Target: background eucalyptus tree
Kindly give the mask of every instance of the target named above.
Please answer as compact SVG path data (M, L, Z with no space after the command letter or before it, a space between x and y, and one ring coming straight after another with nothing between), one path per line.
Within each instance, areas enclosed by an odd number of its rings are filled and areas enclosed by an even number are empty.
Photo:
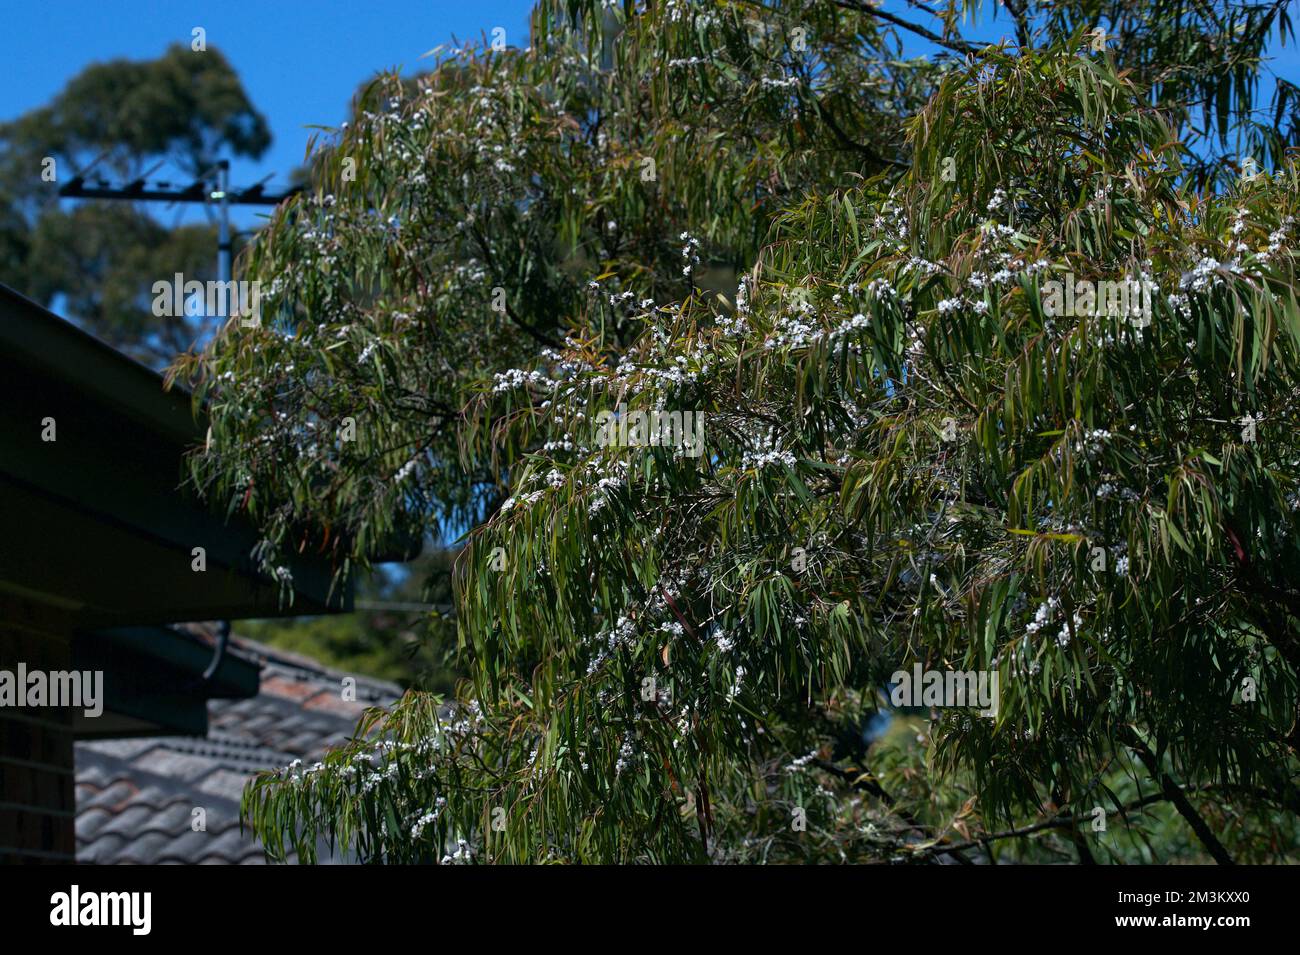
M119 60L93 64L79 73L48 103L0 126L0 281L49 306L63 296L63 310L80 325L130 355L160 368L212 332L198 317L153 315L153 282L179 272L201 280L215 279L216 225L166 225L138 203L91 201L61 208L57 190L80 173L117 182L179 176L186 182L209 171L219 157L261 157L272 142L267 122L250 101L235 71L215 47L198 56L178 44L156 59L144 61Z
M421 693L367 722L367 737L312 768L296 766L252 784L245 809L273 856L292 846L308 859L322 833L375 860L544 861L1053 858L1273 858L1294 840L1297 628L1294 402L1298 324L1293 257L1296 169L1279 154L1292 135L1283 85L1275 128L1250 125L1259 55L1271 29L1287 29L1281 5L1055 4L1014 7L1022 49L978 48L955 30L957 9L933 30L858 3L629 7L541 2L529 50L464 50L415 83L383 78L316 163L317 192L283 208L245 264L269 289L261 328L234 327L176 369L208 406L213 432L192 463L197 486L262 523L268 568L286 547L325 549L348 574L390 535L474 527L458 566L458 639L469 678L452 703ZM998 671L1002 692L996 720L948 710L901 720L883 740L866 731L892 673L913 666ZM596 415L614 408L703 412L706 453L601 445ZM1045 283L1068 275L1096 282L1135 277L1159 288L1147 320L1045 309ZM958 56L904 62L893 56L894 31L921 32ZM1229 180L1228 149L1252 142L1264 175Z

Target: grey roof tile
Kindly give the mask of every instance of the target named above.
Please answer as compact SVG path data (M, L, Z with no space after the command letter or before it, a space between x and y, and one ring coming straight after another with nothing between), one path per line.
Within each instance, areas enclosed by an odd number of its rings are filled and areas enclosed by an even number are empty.
M157 746L157 740L153 738L129 738L127 739L113 739L95 740L77 744L79 750L83 748L122 759L131 759Z
M237 801L242 797L243 788L249 777L248 775L223 768L220 768L198 783L198 792Z
M78 772L77 785L78 805L90 809L98 809L108 812L114 811L114 807L126 804L138 794L138 787L129 780L118 778L105 785L99 786L84 782Z
M189 781L194 781L208 774L212 767L210 761L203 757L180 751L169 750L159 747L134 760L134 764L144 770L162 776Z
M305 658L237 639L239 650L263 662L263 692L250 700L210 700L208 737L168 737L92 741L76 744L77 852L79 861L112 864L260 864L266 860L252 833L239 830L239 802L245 781L261 770L279 768L298 758L312 762L350 737L366 707L394 702L402 693L396 685L356 676L357 701L343 701L338 691L345 674L325 668ZM196 833L191 826L195 806L206 810L206 831ZM321 861L332 861L327 846L319 847Z

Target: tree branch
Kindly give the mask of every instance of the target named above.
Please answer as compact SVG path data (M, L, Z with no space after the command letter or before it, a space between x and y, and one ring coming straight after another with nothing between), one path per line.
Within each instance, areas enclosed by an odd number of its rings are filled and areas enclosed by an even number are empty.
M963 39L949 40L918 24L912 23L897 16L876 8L868 3L858 2L854 0L833 0L839 7L868 15L909 31L951 51L965 54L977 52L978 47Z
M1151 776L1161 787L1163 794L1178 810L1216 862L1221 865L1234 865L1235 863L1203 818L1190 803L1183 790L1168 774L1164 773L1155 755L1130 727L1122 731L1123 742L1137 754Z

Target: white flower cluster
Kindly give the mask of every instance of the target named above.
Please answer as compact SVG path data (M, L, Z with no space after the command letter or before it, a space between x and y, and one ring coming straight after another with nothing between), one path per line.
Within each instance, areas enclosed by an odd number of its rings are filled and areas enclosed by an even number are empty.
M744 470L755 469L761 470L770 466L784 466L793 469L797 463L796 457L790 452L785 450L753 451L746 450L742 456L741 468Z
M734 315L721 314L717 319L718 327L729 337L738 337L747 333L749 329L746 317L749 313L748 288L746 280L742 277L737 287L735 299L736 310Z
M590 663L587 670L588 675L593 673L618 649L632 646L637 636L637 629L633 621L625 616L620 616L613 627L597 635L596 641L600 648Z
M472 860L474 852L470 845L464 839L458 839L458 844L456 849L452 853L444 855L441 860L441 865L462 865L469 864Z
M599 478L594 485L594 491L588 505L588 517L594 517L608 504L611 491L624 485L626 481L626 476L630 468L629 462L622 460L612 463L613 473ZM592 461L588 466L588 473L594 472L597 466Z
M1056 640L1057 645L1063 649L1070 644L1072 628L1075 632L1082 626L1083 620L1079 613L1075 611L1072 615L1071 623L1062 625L1057 635Z
M670 390L676 390L685 385L693 383L703 375L707 374L712 364L706 361L699 367L693 369L689 367L690 357L683 355L673 357L673 363L664 367L656 367L652 365L641 366L640 371L648 377L657 379L668 386ZM697 352L693 357L699 357Z
M728 701L733 700L742 690L747 670L742 666L737 666L735 671L732 685L728 693Z
M1026 625L1026 633L1031 635L1036 633L1051 621L1059 604L1059 600L1054 597L1048 597L1047 601L1041 603L1036 612L1034 620Z
M526 371L519 369L510 369L504 372L495 373L493 392L498 393L516 389L526 385L535 386L545 389L551 389L557 384L541 372L536 370Z
M851 336L869 327L871 319L862 313L857 313L826 334L826 339L832 343L844 337Z
M894 243L899 246L905 246L909 231L909 226L906 214L900 206L892 201L887 201L881 207L879 212L873 219L872 225L875 231L882 234L885 239Z
M806 303L802 303L799 313L793 313L778 320L772 335L764 343L764 347L769 350L784 347L796 348L819 343L824 341L833 344L843 338L852 336L869 327L871 323L870 317L863 313L857 313L830 329L819 328L814 325L815 319L811 315L813 308Z
M500 91L491 87L475 86L469 92L469 107L476 118L473 129L476 134L472 141L479 161L490 166L499 173L508 174L516 172L516 166L510 160L521 161L525 158L524 139L515 119L516 111L507 108Z
M608 303L611 308L620 309L627 315L650 312L655 308L656 304L653 299L647 298L637 301L636 293L630 290L608 295ZM588 288L599 289L599 284L592 280Z
M916 361L924 352L927 330L926 326L916 323L910 323L905 327L908 339L906 348L909 355Z
M507 498L502 504L500 508L500 513L504 514L517 507L522 507L526 508L530 507L534 504L542 497L544 492L539 490L537 491L525 493Z
M435 803L435 808L416 819L410 830L411 838L417 840L420 838L425 828L437 820L445 807L447 801L442 797L438 797Z
M635 754L635 750L630 739L625 738L621 746L615 768L616 774L620 774L627 769L631 765L631 761Z
M414 756L413 776L418 780L427 779L437 773L437 765L429 759L435 753L455 748L477 733L482 723L481 710L476 700L465 704L453 704L445 717L439 717L432 734L414 743L382 739L376 740L371 748L350 754L344 762L331 766L318 762L309 769L302 770L302 760L295 760L279 773L296 785L305 785L315 775L329 773L346 780L360 780L362 793L371 793L383 782L396 780L405 757ZM445 806L445 800L439 797L432 812L425 813L412 822L411 833L413 838L418 838L425 828L436 819Z
M310 769L302 770L303 762L301 759L294 759L285 770L281 770L281 775L288 774L290 781L296 784L306 781L311 775L319 773L325 768L322 762L316 762Z
M944 271L944 266L930 261L919 256L912 256L904 266L906 270L917 272L927 276L938 274Z
M866 287L867 293L879 300L892 300L897 298L897 291L889 281L883 278L875 278ZM850 286L851 292L854 286Z
M1075 444L1075 451L1093 457L1101 451L1105 443L1111 439L1111 433L1106 429L1095 429L1090 431L1085 431L1081 436L1081 440Z
M1267 249L1258 255L1258 260L1262 263L1267 263L1280 251L1287 236L1287 232L1295 223L1295 216L1288 215L1282 221L1280 227L1269 234Z
M795 774L804 771L812 762L816 757L816 749L803 756L794 759L784 767L784 771L788 774Z
M1214 285L1222 284L1223 279L1219 271L1227 267L1227 263L1222 263L1210 256L1204 254L1195 267L1180 277L1180 289L1203 293Z
M682 275L688 278L694 274L694 269L701 262L699 254L700 243L699 239L684 231L678 236L686 244L682 247L681 254L685 264L682 270Z
M803 315L792 314L783 317L778 321L774 329L774 336L768 339L765 343L766 349L774 349L780 347L799 347L810 343L819 332L813 326Z

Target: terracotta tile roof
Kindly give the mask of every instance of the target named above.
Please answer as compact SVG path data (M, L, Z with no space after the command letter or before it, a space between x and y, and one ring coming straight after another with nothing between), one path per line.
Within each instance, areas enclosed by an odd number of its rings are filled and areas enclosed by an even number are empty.
M252 699L208 701L209 733L206 737L157 737L79 742L76 746L76 834L78 862L90 863L258 864L264 861L260 848L249 832L240 832L239 801L245 781L260 770L283 767L295 759L313 761L351 735L364 708L392 703L402 692L395 684L332 670L309 659L234 637L231 644L262 663L261 691ZM356 701L342 699L343 678L355 679ZM205 811L206 831L193 831L194 809Z

